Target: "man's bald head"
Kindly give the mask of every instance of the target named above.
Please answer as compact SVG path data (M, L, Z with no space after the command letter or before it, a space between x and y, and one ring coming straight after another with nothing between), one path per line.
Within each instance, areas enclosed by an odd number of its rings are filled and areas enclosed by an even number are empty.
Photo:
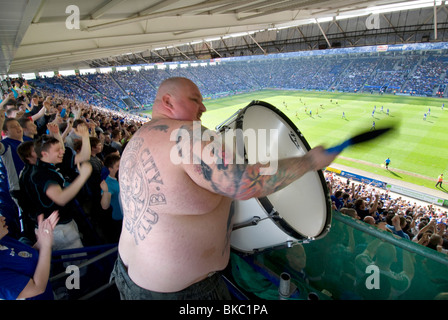
M168 118L180 120L200 120L202 113L206 111L205 107L202 103L202 96L199 89L194 82L189 79L182 77L173 77L163 81L159 86L153 106L153 118Z

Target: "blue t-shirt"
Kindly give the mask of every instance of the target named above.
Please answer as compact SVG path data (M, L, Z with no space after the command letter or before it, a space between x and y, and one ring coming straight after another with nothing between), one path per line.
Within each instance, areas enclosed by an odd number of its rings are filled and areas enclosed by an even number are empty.
M0 299L9 300L16 300L18 296L23 290L34 275L38 260L38 251L27 245L8 236L4 236L0 241ZM53 300L54 298L50 282L48 282L45 292L37 296L27 299L30 300Z
M111 205L113 210L112 213L112 218L115 220L122 220L123 216L120 199L120 191L119 184L118 180L113 178L109 176L105 179L105 180L108 186L108 190L111 194Z
M342 199L341 198L337 198L335 195L331 195L331 200L334 201L336 206L337 210L339 210L343 207L344 203Z
M409 235L404 232L403 230L397 231L396 230L394 226L392 225L387 224L386 227L393 232L393 234L397 235L403 238L410 240L410 239Z

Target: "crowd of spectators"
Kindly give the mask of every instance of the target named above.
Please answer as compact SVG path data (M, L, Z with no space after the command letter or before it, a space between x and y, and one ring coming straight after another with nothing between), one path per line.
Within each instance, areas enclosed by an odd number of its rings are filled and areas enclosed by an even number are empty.
M341 76L338 82L337 86L339 90L344 91L354 92L362 90L367 81L371 78L377 65L382 59L367 58L363 58L365 59L354 60L347 68Z
M0 121L2 136L0 147L0 211L2 216L0 222L0 299L33 298L48 299L52 296L48 281L49 259L48 244L52 243L52 251L78 250L84 247L118 243L123 217L120 200L119 171L120 157L131 137L148 119L125 111L112 101L118 97L118 93L112 94L119 86L124 85L136 75L128 73L120 74L109 74L47 78L35 80L36 87L30 87L24 79L10 79L10 92L1 96ZM16 250L22 254L45 257L41 264L37 259L29 260L26 273L13 269L17 262L5 258L14 257ZM82 252L67 256L71 264L80 264ZM38 290L28 290L25 279L38 282ZM176 75L186 76L185 70L177 70ZM97 94L103 94L109 98L103 100ZM45 247L41 244L45 236Z
M119 165L121 154L134 133L148 120L122 111L116 111L110 108L95 106L75 99L72 91L67 95L60 94L63 83L60 78L53 81L54 87L42 91L38 91L28 86L25 80L18 78L11 82L12 91L3 95L0 104L0 126L2 130L2 138L0 142L0 213L2 217L1 226L0 247L5 248L4 242L22 248L19 242L32 248L33 243L40 243L40 239L36 238L35 229L39 225L47 226L43 233L50 232L54 250L66 250L118 242L123 217L119 197ZM20 297L21 290L4 295L6 290L0 285L0 298ZM49 228L48 219L59 222ZM9 276L17 275L7 266ZM14 238L17 242L8 242ZM5 275L2 270L0 277Z
M92 104L116 110L129 110L129 106L123 102L123 98L128 97L140 108L151 105L158 85L162 79L174 76L182 76L192 79L198 86L205 97L213 97L263 89L335 90L346 92L367 92L396 93L429 96L441 96L445 93L447 81L446 74L448 58L441 54L397 53L393 55L357 56L315 56L253 61L233 61L213 63L206 65L193 65L183 64L166 66L162 68L157 67L89 74L49 78L41 78L31 81L32 85L46 91L62 93Z
M409 200L397 195L393 195L387 190L373 186L369 184L354 182L336 175L335 173L330 172L326 172L326 179L331 195L332 206L333 210L339 211L343 214L359 220L400 237L446 254L448 254L448 233L447 226L448 214L447 210L435 205L426 203Z

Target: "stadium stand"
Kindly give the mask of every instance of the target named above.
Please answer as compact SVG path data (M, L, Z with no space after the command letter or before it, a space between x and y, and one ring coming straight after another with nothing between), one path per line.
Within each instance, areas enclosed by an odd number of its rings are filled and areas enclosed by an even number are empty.
M47 93L55 92L67 96L75 96L79 100L101 107L107 107L113 110L125 110L140 109L151 105L158 85L163 79L173 76L183 76L191 79L197 83L206 98L234 94L267 88L284 89L323 90L350 92L371 92L394 93L424 96L446 96L446 71L448 60L446 56L434 53L421 54L417 51L412 54L405 52L392 55L374 55L358 54L351 57L343 56L311 56L298 58L292 57L280 59L253 61L231 61L208 65L158 69L159 68L120 71L72 76L47 78L38 78L30 82L34 87ZM123 102L123 98L130 98L137 107L130 107Z

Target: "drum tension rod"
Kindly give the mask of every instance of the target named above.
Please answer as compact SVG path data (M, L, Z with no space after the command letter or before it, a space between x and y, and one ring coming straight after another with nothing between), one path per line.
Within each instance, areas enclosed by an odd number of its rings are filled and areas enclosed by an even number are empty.
M268 215L270 218L277 219L281 219L281 218L278 211L273 208L272 209Z
M257 216L255 216L248 220L248 221L237 224L234 225L232 230L235 230L246 227L253 226L257 225L261 218Z

